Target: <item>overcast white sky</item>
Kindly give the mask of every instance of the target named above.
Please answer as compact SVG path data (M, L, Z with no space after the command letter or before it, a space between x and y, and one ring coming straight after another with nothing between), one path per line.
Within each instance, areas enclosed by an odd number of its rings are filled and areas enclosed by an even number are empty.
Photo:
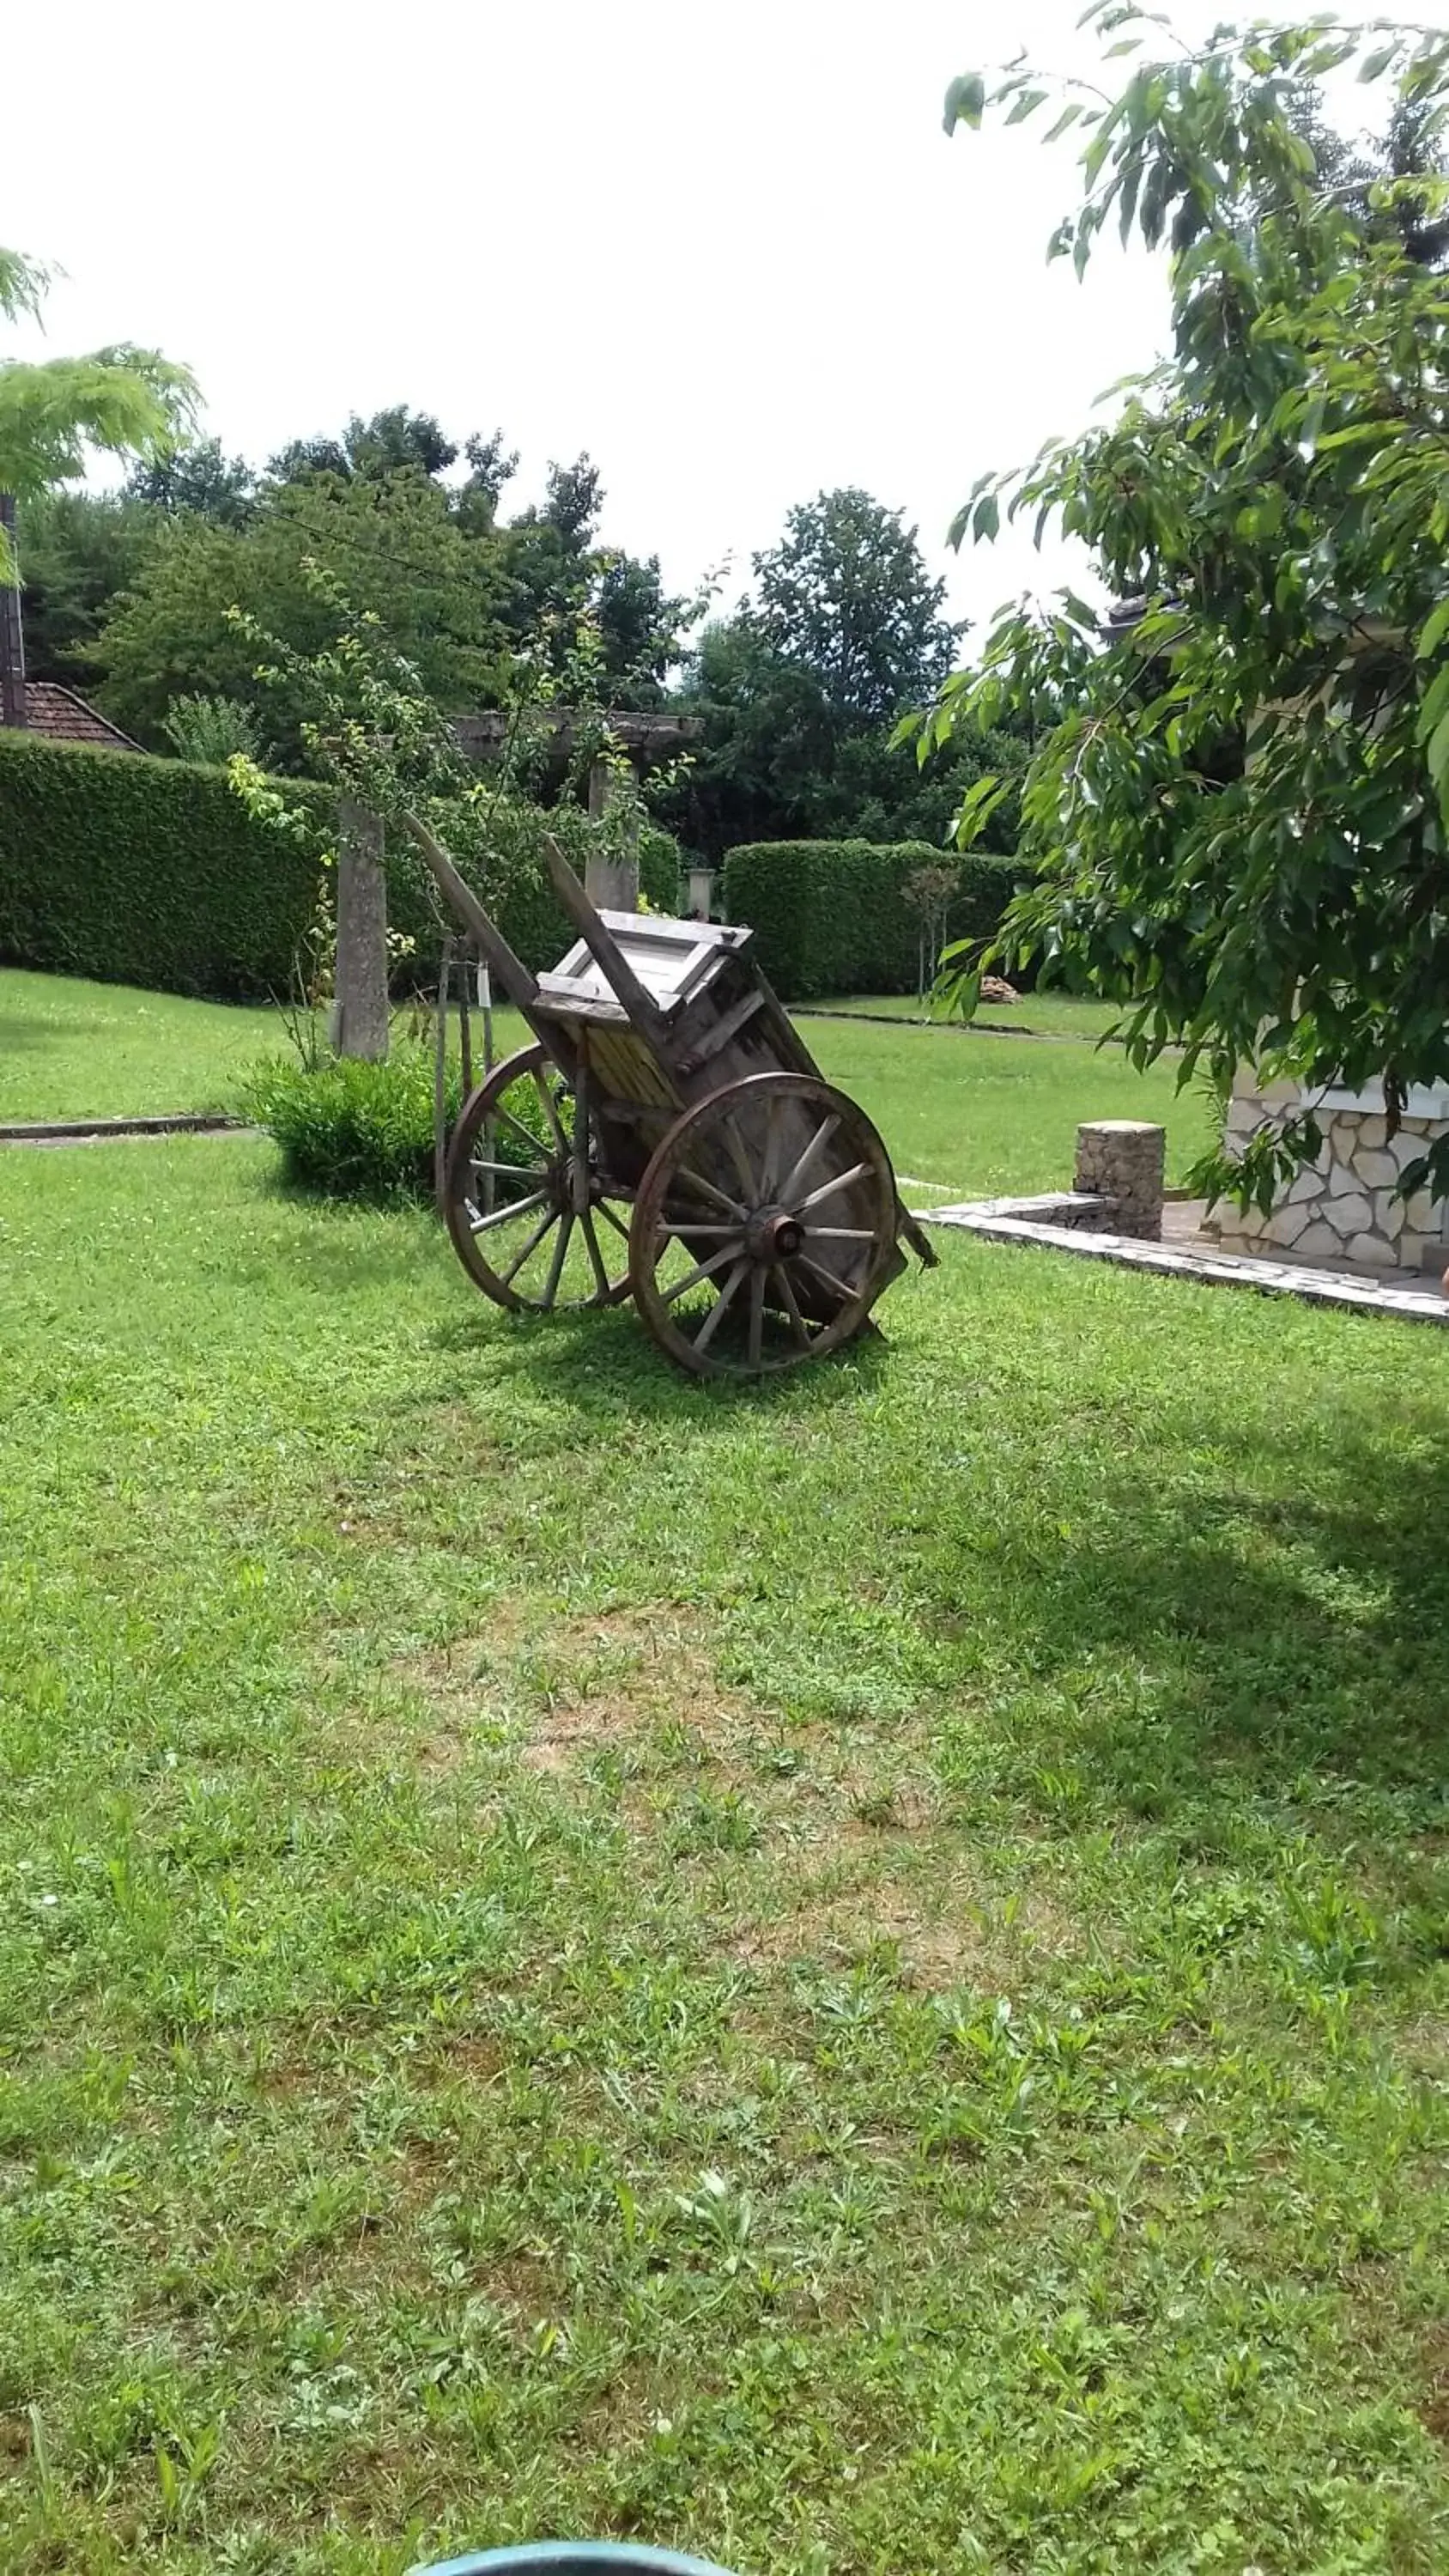
M500 424L523 455L512 507L538 492L546 460L589 450L606 477L606 539L661 558L668 583L690 589L707 568L775 541L788 505L836 483L858 483L909 515L959 614L983 615L1019 586L1060 577L1022 538L955 560L944 547L946 525L979 472L1026 459L1047 436L1081 427L1106 384L1158 355L1165 303L1150 263L1105 249L1079 288L1067 263L1044 264L1046 236L1076 195L1070 145L1044 151L1033 127L947 141L939 119L947 79L1025 45L1043 63L1091 60L1074 26L1081 0L892 0L454 0L403 9L339 0L73 1L64 13L7 12L0 240L63 265L47 337L58 352L130 337L192 363L225 447L252 457L398 400L435 412L452 435ZM1222 14L1210 0L1180 0L1175 22L1193 32Z

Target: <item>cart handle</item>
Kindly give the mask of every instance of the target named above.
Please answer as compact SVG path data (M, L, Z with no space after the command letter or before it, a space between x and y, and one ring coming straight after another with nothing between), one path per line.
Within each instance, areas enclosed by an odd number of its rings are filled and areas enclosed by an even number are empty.
M667 1063L667 1018L627 960L620 945L599 914L553 836L545 834L543 846L549 876L561 904L632 1022Z

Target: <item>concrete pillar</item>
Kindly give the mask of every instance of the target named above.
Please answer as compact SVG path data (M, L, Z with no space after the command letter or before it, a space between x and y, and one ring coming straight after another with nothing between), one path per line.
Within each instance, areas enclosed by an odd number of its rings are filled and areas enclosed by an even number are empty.
M1082 1124L1078 1127L1074 1191L1101 1196L1115 1202L1109 1229L1133 1238L1155 1241L1161 1238L1164 1195L1165 1131L1160 1125L1128 1120L1105 1120Z
M629 814L622 837L623 845L612 852L602 847L591 847L586 855L585 892L597 911L637 912L639 904L638 810ZM588 782L588 810L591 821L602 825L615 803L615 785L609 764L601 759L591 765Z
M339 807L336 948L330 1041L337 1055L382 1060L388 1053L389 1015L386 892L382 819L345 797Z

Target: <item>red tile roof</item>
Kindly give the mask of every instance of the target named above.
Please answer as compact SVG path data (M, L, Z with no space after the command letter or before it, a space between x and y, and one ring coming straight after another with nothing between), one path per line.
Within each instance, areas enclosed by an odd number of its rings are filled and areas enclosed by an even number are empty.
M42 739L138 752L140 747L74 692L55 682L28 680L23 683L27 730Z

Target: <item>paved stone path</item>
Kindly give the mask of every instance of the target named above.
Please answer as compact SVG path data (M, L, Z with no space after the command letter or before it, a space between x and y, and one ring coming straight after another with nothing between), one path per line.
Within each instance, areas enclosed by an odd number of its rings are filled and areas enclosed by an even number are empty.
M994 1200L915 1210L925 1225L956 1228L990 1241L1049 1249L1206 1284L1250 1289L1263 1294L1294 1297L1307 1303L1442 1326L1449 1325L1449 1299L1430 1281L1410 1286L1259 1258L1149 1242L1046 1220L1032 1214L1008 1212L1030 1203Z

